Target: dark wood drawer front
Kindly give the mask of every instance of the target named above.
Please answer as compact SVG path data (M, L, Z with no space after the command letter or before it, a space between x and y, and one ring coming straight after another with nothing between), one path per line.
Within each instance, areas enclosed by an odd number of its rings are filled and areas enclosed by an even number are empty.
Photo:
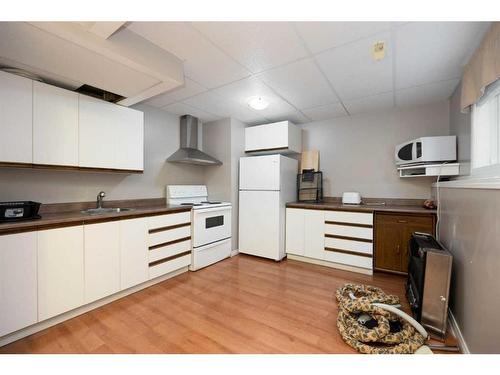
M389 214L377 214L376 221L378 223L385 223L404 224L419 225L423 225L432 226L433 221L433 216L431 215L420 216L414 215Z

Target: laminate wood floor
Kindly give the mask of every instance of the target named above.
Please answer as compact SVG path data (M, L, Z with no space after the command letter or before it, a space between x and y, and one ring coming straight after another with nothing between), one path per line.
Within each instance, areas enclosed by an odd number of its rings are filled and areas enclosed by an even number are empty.
M289 260L278 262L243 255L239 255L196 272L189 272L150 287L92 311L0 348L0 353L352 353L356 352L343 342L336 328L337 306L334 295L336 288L347 282L371 284L383 288L387 293L399 295L404 302L404 277L380 273L370 276Z

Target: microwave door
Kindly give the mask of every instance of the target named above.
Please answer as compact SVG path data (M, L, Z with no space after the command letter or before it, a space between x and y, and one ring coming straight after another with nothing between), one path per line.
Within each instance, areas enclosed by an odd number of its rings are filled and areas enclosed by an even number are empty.
M397 156L400 161L405 162L410 162L415 159L413 159L415 154L414 147L413 148L414 144L413 142L406 144L399 149Z

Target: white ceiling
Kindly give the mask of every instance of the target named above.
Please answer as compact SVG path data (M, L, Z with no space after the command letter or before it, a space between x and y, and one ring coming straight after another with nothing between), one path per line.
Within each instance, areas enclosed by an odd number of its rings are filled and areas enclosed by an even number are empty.
M189 113L207 122L229 116L251 124L288 119L297 123L301 123L402 106L413 106L448 99L458 84L462 69L481 40L490 23L469 22L202 22L133 22L126 25L129 29L178 57L184 62L185 86L149 99L147 103L178 115ZM262 96L271 104L263 111L252 110L246 103L252 96ZM376 62L372 56L373 43L381 41L386 43L386 57Z

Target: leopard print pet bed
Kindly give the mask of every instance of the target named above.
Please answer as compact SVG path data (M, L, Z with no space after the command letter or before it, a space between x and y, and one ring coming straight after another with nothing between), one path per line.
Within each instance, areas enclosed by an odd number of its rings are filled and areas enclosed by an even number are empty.
M412 354L424 344L426 339L411 325L405 320L392 313L374 305L371 303L381 303L391 305L399 304L399 297L385 294L382 289L373 286L350 284L346 284L335 292L339 307L337 326L342 338L346 343L360 352L367 354ZM359 315L364 313L371 316L378 323L371 329L358 322ZM391 322L393 327L396 326L400 329L391 329Z

